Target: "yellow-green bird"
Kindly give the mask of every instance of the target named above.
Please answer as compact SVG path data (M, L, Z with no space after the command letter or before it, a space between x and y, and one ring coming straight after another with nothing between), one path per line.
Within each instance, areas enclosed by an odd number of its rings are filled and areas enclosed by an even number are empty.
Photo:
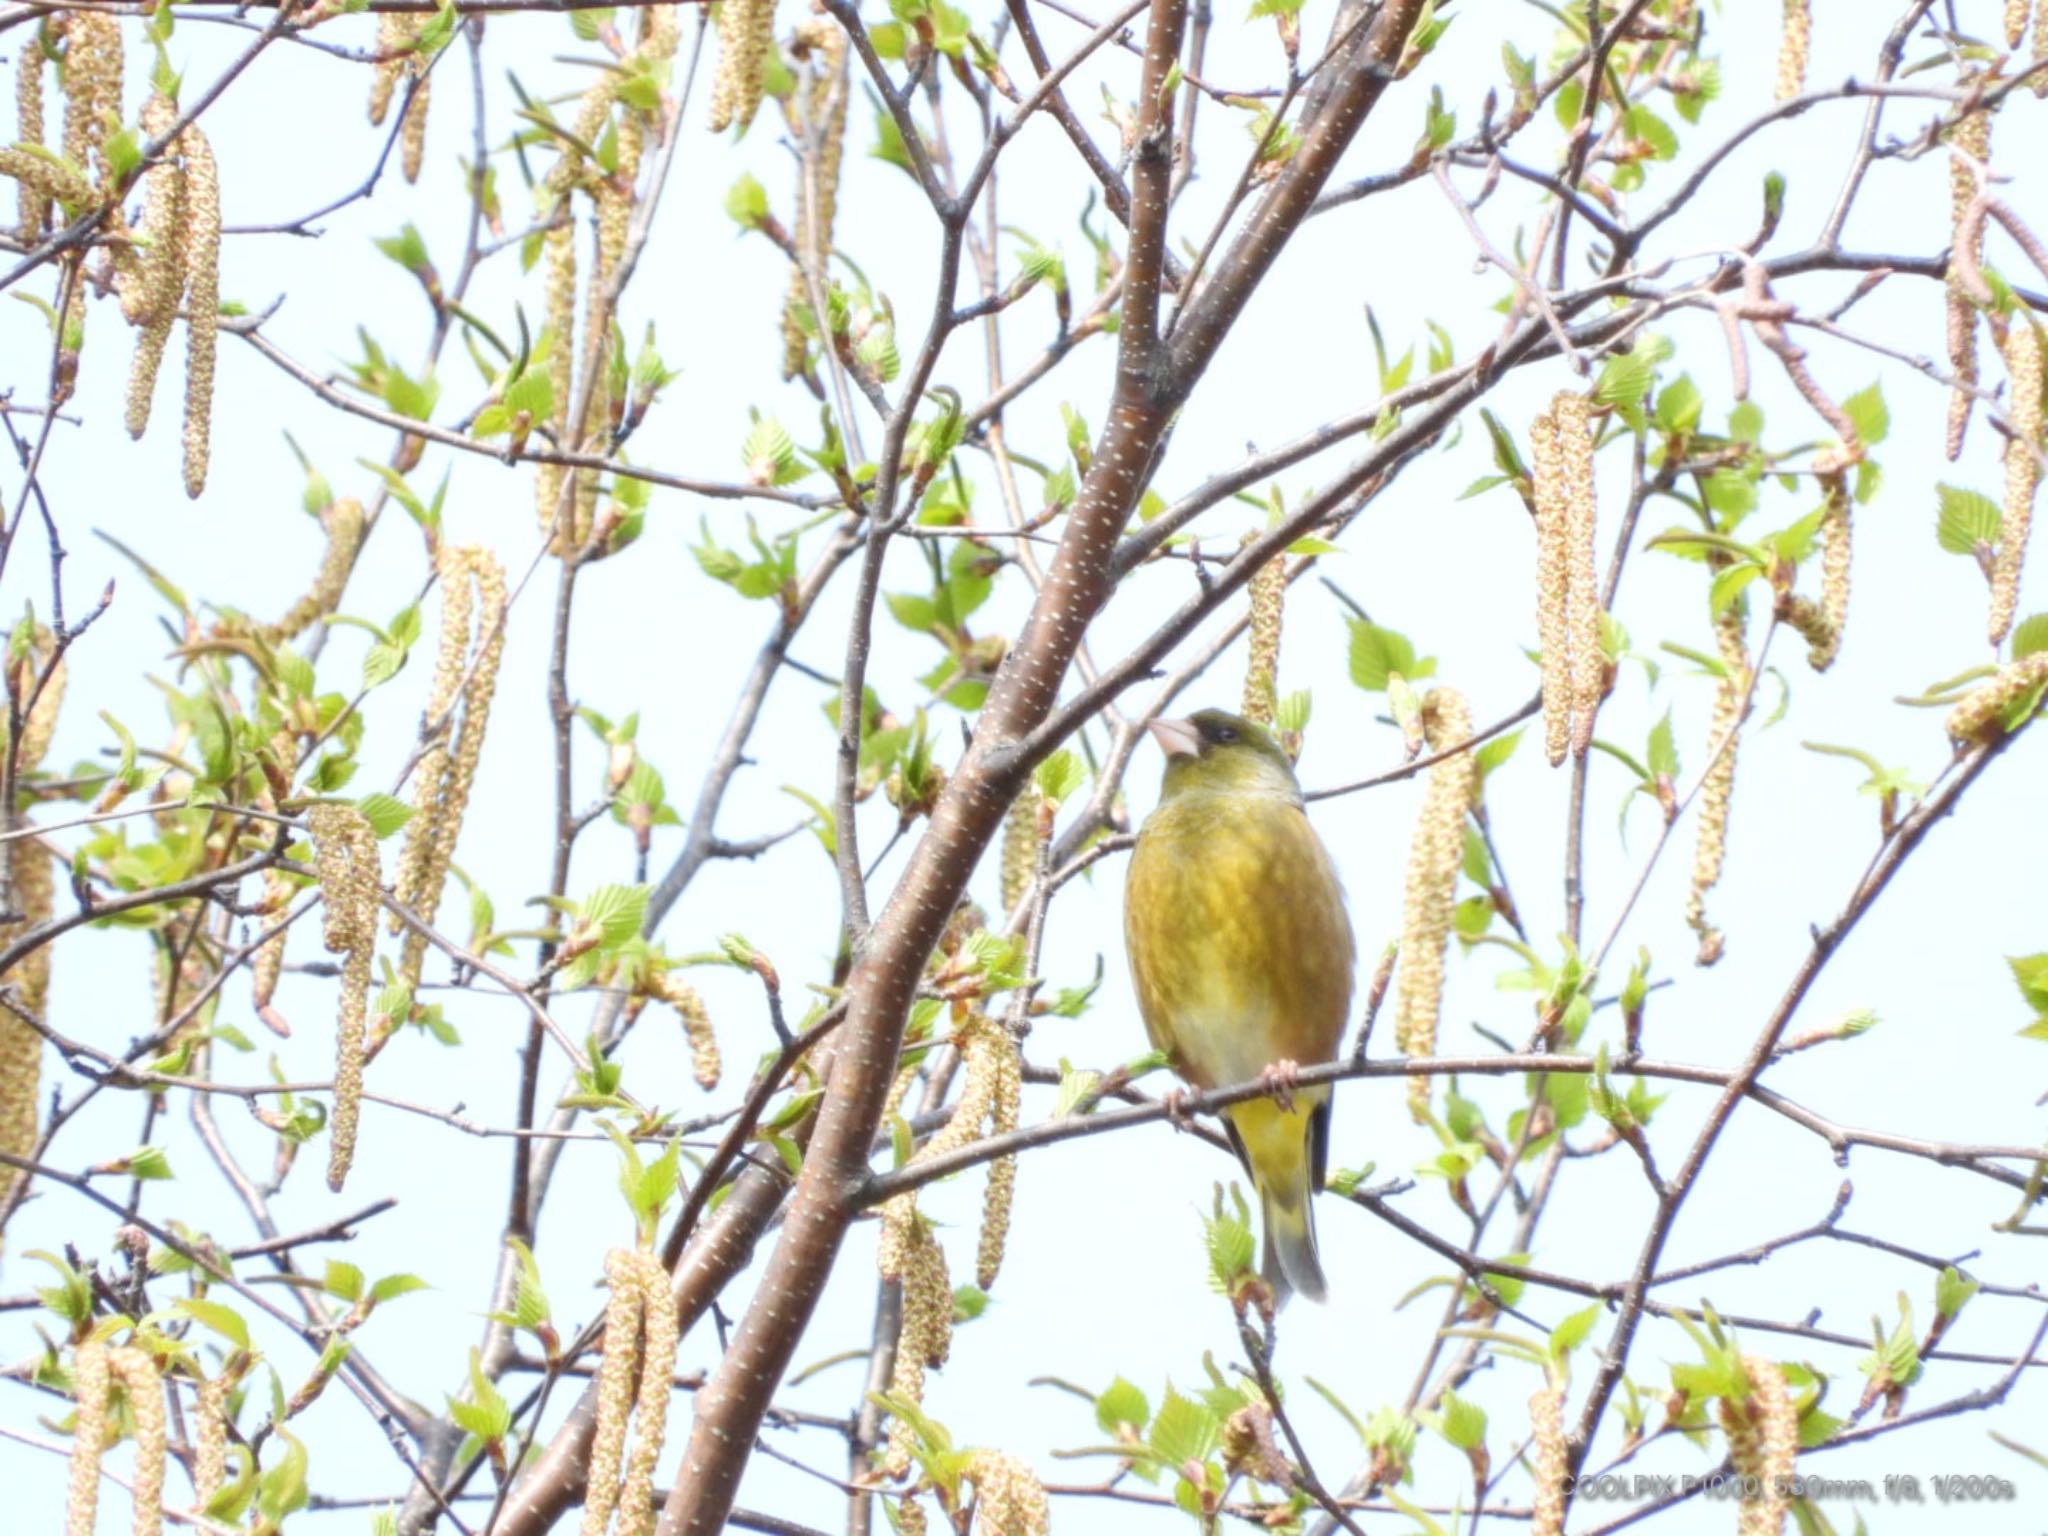
M1314 1235L1310 1196L1323 1186L1331 1110L1328 1087L1292 1088L1298 1067L1335 1059L1349 1011L1355 948L1336 872L1309 820L1288 757L1263 727L1223 711L1209 710L1148 727L1167 757L1161 802L1142 827L1128 871L1125 912L1127 950L1139 1005L1152 1044L1169 1055L1179 1075L1200 1091L1264 1078L1277 1093L1229 1106L1222 1112L1231 1140L1260 1196L1265 1240L1263 1275L1283 1301L1291 1290L1320 1301L1327 1293Z

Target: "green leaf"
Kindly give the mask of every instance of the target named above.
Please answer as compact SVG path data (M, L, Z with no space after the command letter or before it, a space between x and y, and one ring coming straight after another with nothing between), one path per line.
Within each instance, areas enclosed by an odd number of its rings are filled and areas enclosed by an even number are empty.
M928 633L938 626L936 605L931 599L921 594L890 593L883 596L892 617L906 628L919 633Z
M1440 1403L1438 1429L1446 1441L1459 1450L1472 1451L1484 1443L1488 1419L1482 1408L1447 1391Z
M308 1497L306 1475L308 1458L303 1443L281 1428L276 1431L276 1438L283 1443L283 1451L278 1462L260 1475L257 1485L257 1504L273 1529L288 1514L304 1506ZM273 1422L283 1417L282 1411L273 1411Z
M473 1347L470 1352L470 1397L466 1400L448 1399L449 1417L463 1430L488 1444L502 1440L512 1427L512 1416L509 1404L481 1369L479 1351Z
M1944 1267L1936 1282L1936 1311L1942 1318L1952 1320L1981 1288L1979 1282L1965 1277L1952 1265Z
M1863 444L1867 447L1883 442L1889 430L1889 414L1879 383L1874 383L1842 401L1842 410L1849 418Z
M2011 643L2011 658L2016 660L2048 649L2048 613L2034 615L2021 622L2013 632Z
M1204 1405L1179 1393L1169 1386L1148 1433L1149 1444L1161 1462L1175 1469L1188 1462L1201 1462L1215 1449L1219 1441L1219 1424L1215 1415Z
M1646 753L1647 766L1652 774L1674 780L1679 776L1680 768L1670 711L1669 709L1650 733Z
M404 647L380 640L373 643L365 653L362 668L362 686L366 689L373 689L395 677L406 663L409 651Z
M729 189L724 202L724 208L729 217L744 229L753 229L761 226L768 216L768 199L764 188L751 174L743 174Z
M1055 808L1074 794L1086 781L1087 773L1086 766L1076 754L1067 749L1062 749L1048 756L1034 772L1034 780L1041 793Z
M137 1148L121 1160L123 1173L136 1180L168 1180L174 1178L165 1149L159 1146L147 1145Z
M1482 780L1510 759L1525 734L1523 730L1518 729L1489 740L1476 749L1472 755Z
M1626 132L1649 147L1651 158L1659 161L1672 159L1678 151L1678 140L1670 126L1646 107L1638 106L1628 110L1625 120Z
M405 826L414 813L413 808L391 796L378 791L357 800L356 807L369 823L374 833L380 840L388 837Z
M90 1323L93 1313L92 1287L80 1271L63 1259L45 1250L26 1250L24 1256L47 1264L58 1273L59 1285L37 1288L37 1294L47 1308L66 1321L75 1324Z
M582 921L596 925L600 931L600 945L615 947L637 937L645 917L650 887L643 885L629 886L612 884L597 887L579 905L578 914Z
M1699 390L1689 374L1682 374L1659 392L1655 409L1655 423L1660 430L1667 433L1691 433L1697 430L1702 410L1702 401Z
M2040 1013L2048 1013L2048 952L2024 957L2007 957L2016 984L2029 1007Z
M431 1288L425 1280L409 1273L398 1273L382 1277L370 1286L370 1296L373 1301L380 1304L406 1294Z
M1350 628L1349 666L1352 681L1367 691L1385 691L1389 673L1397 672L1410 681L1435 675L1434 658L1418 658L1410 641L1402 634L1376 625L1365 619L1352 618L1348 620Z
M1750 584L1764 573L1758 566L1750 563L1732 566L1717 573L1710 585L1710 613L1719 614L1730 606Z
M1228 1292L1234 1281L1251 1270L1256 1247L1248 1207L1234 1182L1230 1187L1230 1206L1226 1208L1222 1193L1218 1191L1212 1215L1204 1218L1205 1238L1212 1286L1220 1292Z
M1975 492L1941 483L1937 488L1939 507L1936 535L1941 548L1954 554L1973 555L1978 545L1996 548L2001 520L2001 509L1987 497Z
M1122 1377L1117 1377L1095 1400L1096 1421L1105 1434L1116 1436L1119 1426L1128 1426L1133 1433L1142 1435L1150 1420L1150 1409L1145 1394Z
M423 237L415 226L408 221L397 236L374 238L373 243L380 252L411 273L417 274L431 269L431 260Z
M1593 398L1596 402L1614 408L1633 429L1642 426L1641 403L1654 378L1655 362L1647 347L1639 347L1634 351L1613 356L1602 366L1594 384Z
M181 1297L173 1300L172 1308L226 1338L244 1352L252 1347L246 1321L233 1309L217 1302L195 1297Z

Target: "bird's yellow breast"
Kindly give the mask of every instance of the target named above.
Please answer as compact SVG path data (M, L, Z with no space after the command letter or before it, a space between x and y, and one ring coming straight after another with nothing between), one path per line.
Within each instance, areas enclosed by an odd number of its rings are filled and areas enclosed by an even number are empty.
M1247 1081L1281 1058L1306 1064L1333 1059L1345 1028L1351 992L1354 947L1336 874L1301 805L1280 795L1188 792L1170 798L1146 821L1133 856L1126 887L1126 940L1138 1001L1152 1043L1171 1054L1180 1074L1200 1089Z

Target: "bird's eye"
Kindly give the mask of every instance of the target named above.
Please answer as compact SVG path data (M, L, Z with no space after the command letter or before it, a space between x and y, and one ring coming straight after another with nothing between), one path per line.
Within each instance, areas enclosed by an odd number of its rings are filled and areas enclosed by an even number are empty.
M1239 739L1239 733L1235 728L1225 724L1213 724L1205 733L1211 742L1218 745L1229 744Z

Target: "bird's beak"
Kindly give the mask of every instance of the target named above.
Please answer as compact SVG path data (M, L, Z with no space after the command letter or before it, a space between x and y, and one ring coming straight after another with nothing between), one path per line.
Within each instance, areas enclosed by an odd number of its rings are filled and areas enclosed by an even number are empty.
M1180 757L1191 757L1200 754L1201 738L1192 720L1184 719L1160 719L1149 723L1147 729L1169 759Z

